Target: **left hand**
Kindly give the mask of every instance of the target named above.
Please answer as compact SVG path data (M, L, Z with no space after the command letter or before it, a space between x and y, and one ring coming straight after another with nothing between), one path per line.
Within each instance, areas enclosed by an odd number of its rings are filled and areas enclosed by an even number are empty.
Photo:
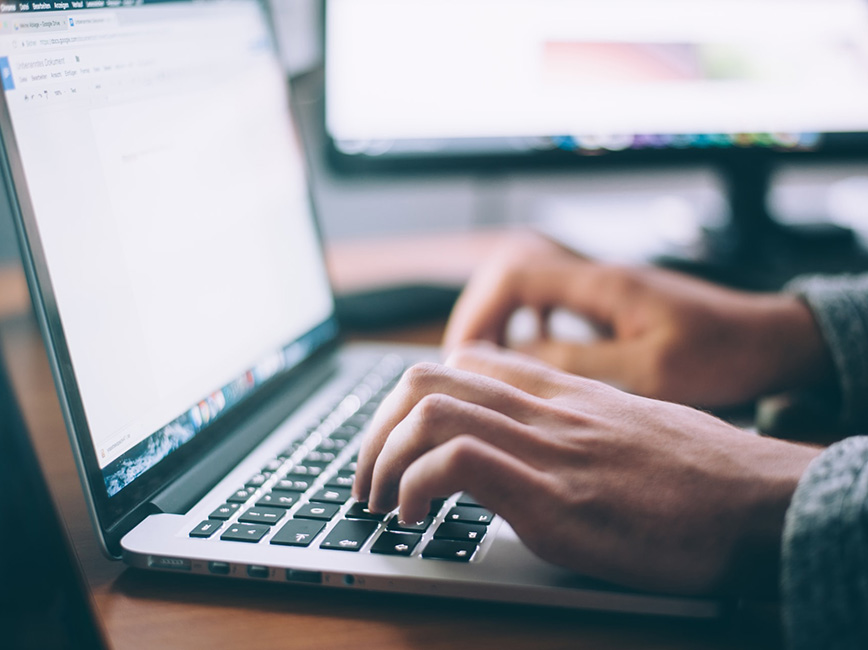
M360 450L354 497L369 501L371 510L387 511L399 504L403 520L420 520L426 515L430 500L464 490L505 518L531 550L545 559L587 575L634 587L695 594L723 588L755 571L757 562L776 562L784 515L801 474L819 449L749 434L705 413L690 408L627 394L603 384L570 375L530 358L485 344L457 350L446 365L421 364L409 369L393 393L383 403Z

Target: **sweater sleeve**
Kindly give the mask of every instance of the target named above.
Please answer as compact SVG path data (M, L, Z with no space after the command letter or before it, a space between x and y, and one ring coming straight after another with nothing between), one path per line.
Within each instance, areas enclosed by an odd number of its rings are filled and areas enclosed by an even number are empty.
M852 437L831 446L811 463L799 482L786 516L782 546L781 593L784 628L790 650L826 649L831 650L868 649L868 437Z
M864 430L868 429L868 274L863 275L826 277L816 276L799 278L788 284L785 290L801 297L812 311L822 335L830 351L837 375L841 401L841 424L848 428Z

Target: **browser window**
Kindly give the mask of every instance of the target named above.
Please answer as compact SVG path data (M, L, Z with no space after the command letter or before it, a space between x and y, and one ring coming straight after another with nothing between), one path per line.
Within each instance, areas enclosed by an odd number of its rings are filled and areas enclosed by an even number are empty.
M309 204L300 147L289 119L287 89L257 3L220 2L208 13L199 8L193 21L188 2L144 4L89 0L62 11L53 10L68 3L49 3L53 11L32 11L39 3L18 3L16 14L0 17L0 75L59 312L98 460L112 494L194 435L261 382L304 357L324 333L316 329L329 319L333 305Z

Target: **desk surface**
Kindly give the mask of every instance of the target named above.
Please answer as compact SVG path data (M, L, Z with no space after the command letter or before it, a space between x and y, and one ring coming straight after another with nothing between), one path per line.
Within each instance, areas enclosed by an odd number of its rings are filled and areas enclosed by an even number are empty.
M151 573L129 569L102 556L90 525L41 339L27 308L26 293L18 272L0 270L0 337L39 456L85 572L106 634L115 648L336 648L501 648L582 648L603 649L646 648L674 650L749 648L773 648L779 645L773 616L748 612L728 621L706 622L660 619L415 597L385 595ZM390 334L389 339L436 342L442 323ZM332 257L338 267L360 250L349 246L346 259L339 248Z

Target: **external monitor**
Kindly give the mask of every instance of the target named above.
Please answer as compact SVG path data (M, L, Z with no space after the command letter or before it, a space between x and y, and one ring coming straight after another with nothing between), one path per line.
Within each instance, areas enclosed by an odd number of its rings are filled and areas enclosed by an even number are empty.
M638 153L761 148L780 151L810 151L866 145L868 129L868 4L859 0L470 0L328 0L326 14L326 129L336 152L345 158L374 159L499 156L524 157L567 153L577 157Z
M756 250L758 240L782 240L765 206L773 165L778 159L799 160L868 154L868 4L860 0L473 0L328 0L326 8L325 125L331 158L341 170L395 170L443 167L525 168L546 163L573 165L715 161L724 172L733 217L727 244L716 247L756 259L767 254ZM834 228L811 228L811 239L850 246L850 234Z

